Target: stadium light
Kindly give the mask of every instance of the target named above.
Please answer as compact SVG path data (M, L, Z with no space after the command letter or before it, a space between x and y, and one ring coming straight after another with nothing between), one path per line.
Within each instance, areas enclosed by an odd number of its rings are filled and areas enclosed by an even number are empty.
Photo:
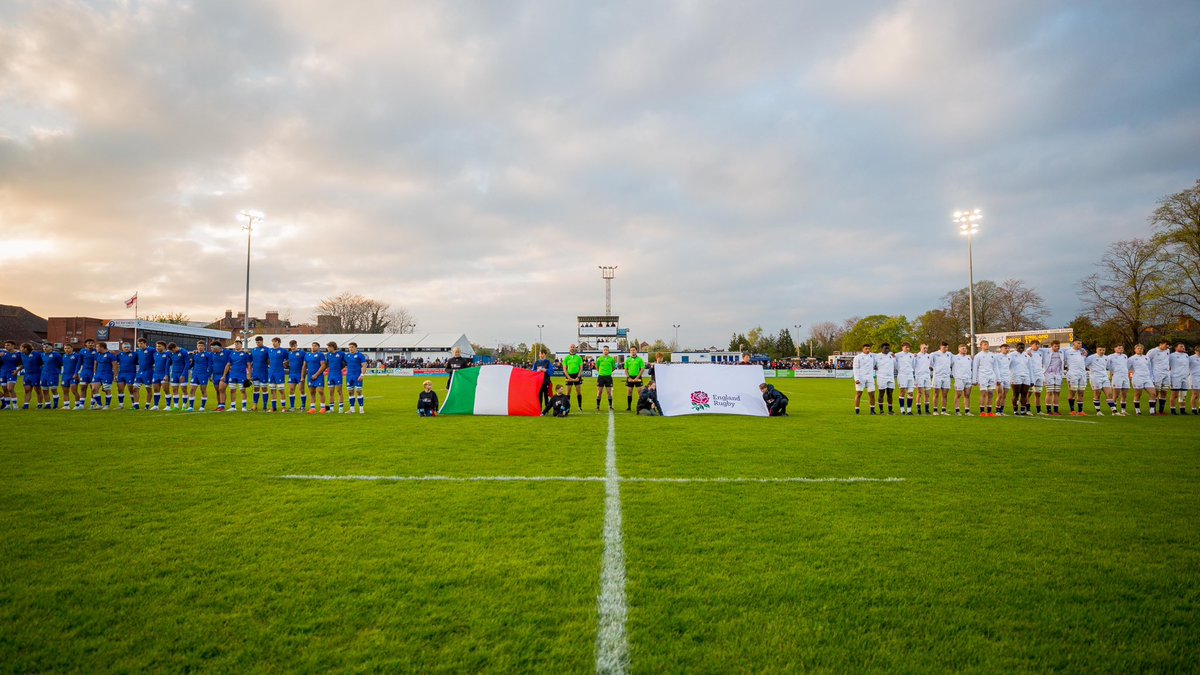
M982 211L978 208L968 211L955 211L953 215L953 222L959 225L960 234L967 236L968 246L968 264L969 276L968 297L969 301L970 349L971 355L974 356L976 348L975 327L973 305L973 258L972 243L974 234L978 232L979 228L978 222L982 219Z
M545 324L537 324L539 332L538 345L540 346L537 348L541 348L543 344L542 339L542 332Z
M793 327L795 328L795 332L793 338L793 342L796 349L796 354L797 358L800 358L800 346L798 342L797 342L802 324L795 324Z
M673 347L676 352L679 348L678 335L678 331L681 326L680 324L672 324L673 328L674 328L675 334Z
M250 283L251 241L253 225L257 222L261 222L264 218L263 214L258 211L245 210L240 212L240 216L246 219L246 224L242 227L247 233L247 254L246 277L246 286L243 337L244 344L248 345L250 334L250 320L249 303Z

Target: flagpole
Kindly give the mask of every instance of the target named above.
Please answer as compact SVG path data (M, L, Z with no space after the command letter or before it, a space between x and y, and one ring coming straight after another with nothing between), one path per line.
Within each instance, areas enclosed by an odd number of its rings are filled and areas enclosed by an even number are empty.
M135 291L134 300L135 318L134 331L134 335L133 348L136 349L138 332L139 315L138 314L138 291Z

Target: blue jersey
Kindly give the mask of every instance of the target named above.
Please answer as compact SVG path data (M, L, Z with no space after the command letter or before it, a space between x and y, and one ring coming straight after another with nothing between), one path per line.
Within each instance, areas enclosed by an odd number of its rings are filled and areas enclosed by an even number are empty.
M181 348L169 353L170 369L170 373L172 377L186 377L190 366L189 353L185 350Z
M328 365L328 372L335 377L340 377L345 366L345 353L340 351L331 352L326 354L326 361Z
M29 383L37 383L40 379L43 363L43 354L39 352L33 352L29 354L22 352L20 356L25 381Z
M42 371L43 377L51 377L56 378L61 374L63 363L63 355L56 352L46 353L42 352Z
M212 376L213 356L209 351L195 351L190 354L192 371L194 377L202 379L208 379Z
M69 379L73 378L79 373L80 363L80 355L77 353L65 354L61 357L61 376L65 379Z
M305 358L305 352L298 349L288 351L288 368L289 372L299 378L299 376L304 364Z
M119 367L118 374L121 376L132 376L136 373L138 364L138 354L132 351L128 352L123 351L116 355L116 359Z
M111 382L113 377L113 364L118 362L118 356L110 351L96 352L94 361L95 374L100 382Z
M17 351L5 351L0 354L0 376L8 377L15 373L18 366L22 364L23 360L23 356L21 352Z
M170 359L170 353L165 351L159 352L156 350L153 355L153 374L155 380L160 380L166 378Z
M265 379L268 371L268 349L265 347L255 347L250 350L250 357L254 379Z
M154 368L156 349L149 347L143 349L135 350L137 357L137 370L141 373L151 373Z
M219 378L223 377L226 368L230 361L231 350L222 349L211 353L210 352L212 373L214 378Z
M230 369L230 377L235 379L242 380L246 378L247 365L249 361L249 356L245 351L227 350Z
M93 374L95 370L97 351L93 349L84 348L78 352L80 362L79 371L81 375L87 376Z
M360 351L355 353L346 353L344 357L347 373L347 378L355 381L362 377L363 368L367 361L366 355Z
M304 354L304 359L307 377L311 379L315 377L322 364L326 362L325 354L321 352L312 353L311 351Z
M269 376L273 378L278 377L283 377L285 372L285 365L288 360L288 350L281 348L272 347L267 350L267 354L269 369Z

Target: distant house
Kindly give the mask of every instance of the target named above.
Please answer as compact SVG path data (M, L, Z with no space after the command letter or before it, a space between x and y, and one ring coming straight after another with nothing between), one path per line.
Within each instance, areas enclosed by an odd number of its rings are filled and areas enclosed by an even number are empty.
M48 324L47 319L38 316L22 307L7 305L0 305L0 340L12 340L19 345L24 342L41 342L47 338Z
M335 333L339 328L336 316L319 315L317 324L293 324L287 320L281 320L278 311L267 311L264 318L250 317L249 325L252 334L259 333L290 335L305 335ZM226 310L225 315L205 327L213 329L228 331L240 338L245 326L245 312L238 312L235 316L231 310Z

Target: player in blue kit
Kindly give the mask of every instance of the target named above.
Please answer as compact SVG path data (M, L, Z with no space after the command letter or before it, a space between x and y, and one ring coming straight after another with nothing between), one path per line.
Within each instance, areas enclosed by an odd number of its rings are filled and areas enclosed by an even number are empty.
M326 408L331 413L333 409L333 401L335 393L338 400L338 414L344 413L345 395L343 384L343 372L345 364L344 353L339 350L336 342L330 340L327 344L327 352L325 356L325 372L328 383L328 390Z
M268 350L264 346L262 336L255 336L255 347L249 350L251 366L251 380L253 391L254 410L266 410L269 394Z
M154 396L154 405L148 410L157 410L161 409L165 411L169 409L169 374L170 356L167 350L167 343L161 340L156 342L153 357L152 387ZM166 393L167 402L161 401Z
M300 411L305 410L307 403L307 396L303 381L304 359L304 352L298 348L297 340L290 340L289 345L287 365L288 375L288 387L289 401L288 412L294 412L296 408L296 391L299 386L301 400Z
M320 401L319 414L327 413L325 405L325 385L323 373L326 365L326 355L320 351L320 346L318 342L313 342L310 347L310 351L305 354L304 361L304 374L310 397L308 414L314 414L318 413L317 405Z
M149 347L146 338L138 338L136 351L137 357L137 370L135 384L137 390L134 395L132 408L135 410L139 409L139 399L143 390L145 393L145 408L149 409L151 404L154 386L153 370L154 372L155 348Z
M43 406L44 396L40 388L41 374L44 361L44 356L42 352L34 351L33 345L29 343L23 343L21 347L22 375L23 385L25 392L25 399L22 408L28 410L31 399L36 399L38 409Z
M288 360L288 350L281 348L281 339L277 337L272 339L272 346L267 349L267 362L268 366L267 377L268 394L263 398L263 409L267 411L267 400L270 399L270 412L278 412L279 405L284 395L284 386L286 375L286 368Z
M0 409L16 410L17 406L16 386L17 380L17 373L22 364L21 353L17 348L15 341L9 340L4 342L4 350L0 354L0 387L3 391L3 404Z
M176 343L172 342L167 345L169 360L169 378L170 388L167 399L168 409L180 412L184 406L184 401L188 388L188 376L190 368L190 359L187 350L180 348Z
M117 355L118 368L117 373L118 409L124 409L126 392L128 391L133 405L136 409L137 403L137 392L136 388L138 355L132 349L131 345L127 342L122 342L121 350Z
M227 373L229 362L229 351L224 349L220 340L214 340L210 343L211 365L213 382L217 404L216 412L225 412L227 389Z
M245 390L250 373L250 355L243 350L241 341L235 341L232 350L228 351L228 364L225 371L229 394L229 403L228 412L237 412L237 401L240 394L242 404L242 412L249 412L249 399Z
M365 409L363 391L363 371L367 361L365 354L359 352L357 343L352 342L348 343L349 353L345 354L346 376L346 384L350 400L350 413L355 413L356 403L359 414L365 414Z
M95 363L96 351L95 340L88 338L85 342L84 348L78 351L79 365L76 389L77 409L84 409L95 375Z
M118 357L108 349L107 343L100 342L96 349L94 368L94 379L91 385L92 410L98 410L101 406L101 392L103 392L103 410L110 410L112 398L112 387L116 374L118 363Z
M44 407L48 409L55 409L59 407L60 398L58 389L60 376L62 371L62 355L54 351L52 345L47 342L42 344L42 368L40 385L43 393Z
M191 378L190 385L186 401L186 412L197 412L196 402L199 398L200 404L197 411L204 412L206 408L208 384L212 376L212 355L208 350L207 343L203 340L199 340L190 355Z
M79 356L72 344L65 344L62 358L60 376L60 382L62 393L62 411L69 411L73 409L72 398L76 393L76 387L80 365Z

